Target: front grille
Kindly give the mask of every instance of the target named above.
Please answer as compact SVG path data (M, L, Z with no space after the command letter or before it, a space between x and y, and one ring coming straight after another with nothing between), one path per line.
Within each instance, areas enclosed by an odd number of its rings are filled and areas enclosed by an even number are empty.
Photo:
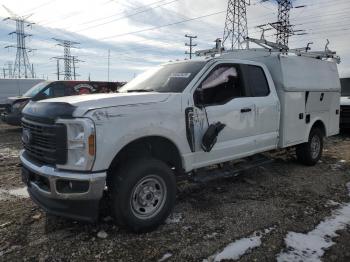
M34 122L24 118L22 122L23 131L22 140L23 145L28 155L41 163L48 164L65 164L67 159L66 139L66 126L59 124L45 124L37 122Z

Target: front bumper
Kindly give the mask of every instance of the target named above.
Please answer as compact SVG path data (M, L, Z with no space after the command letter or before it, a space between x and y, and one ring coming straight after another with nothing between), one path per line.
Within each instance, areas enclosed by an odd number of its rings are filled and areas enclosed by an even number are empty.
M83 173L60 171L52 167L40 164L30 160L25 151L21 151L20 156L22 164L22 179L27 185L29 194L34 202L48 213L74 219L92 222L97 220L99 211L99 203L102 198L106 179L106 172L88 173ZM73 185L84 185L83 187L79 186L76 190ZM66 187L62 187L62 185L72 185L72 188Z
M13 113L5 113L1 114L1 120L6 123L10 125L19 126L21 125L21 118L22 116L20 112L19 114Z

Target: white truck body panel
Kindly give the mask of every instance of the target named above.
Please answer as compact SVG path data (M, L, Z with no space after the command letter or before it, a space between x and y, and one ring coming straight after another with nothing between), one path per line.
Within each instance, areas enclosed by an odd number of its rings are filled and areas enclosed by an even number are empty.
M335 114L339 107L340 86L337 69L334 63L309 58L277 55L262 51L253 52L249 51L240 51L223 55L208 62L182 93L132 93L102 94L48 99L38 103L63 102L71 104L77 108L74 113L74 117L87 117L94 120L96 127L96 159L92 171L98 171L107 169L114 158L123 147L138 139L149 136L158 136L163 137L174 143L181 155L183 168L186 172L209 165L237 159L269 150L287 147L306 142L313 124L319 120L325 125L326 135L338 134L339 129L338 124L340 116ZM193 95L201 83L216 65L229 63L260 66L264 71L271 91L269 95L264 97L246 97L236 98L223 105L210 106L206 107L207 117L204 110L194 106ZM204 152L201 148L201 139L209 124L218 121L225 123L227 127L220 133L216 144L210 152ZM195 135L195 151L192 150L186 138L185 112L187 107L193 107L193 112ZM252 108L251 112L243 114L239 111L244 107ZM317 79L321 79L326 74L325 80L321 84ZM305 121L306 115L310 115L310 122ZM303 114L303 118L299 119L299 114Z
M270 53L260 50L253 51L242 50L222 56L226 58L233 58L237 57L260 62L266 65L273 79L281 105L281 114L279 147L289 147L300 143L307 142L309 132L312 126L317 120L321 120L325 126L327 136L333 135L339 133L339 127L340 91L341 87L336 63L331 61L322 61L317 59L292 55L283 55L279 53ZM305 117L310 114L310 119L309 123L305 123ZM299 114L304 114L303 118L299 120Z

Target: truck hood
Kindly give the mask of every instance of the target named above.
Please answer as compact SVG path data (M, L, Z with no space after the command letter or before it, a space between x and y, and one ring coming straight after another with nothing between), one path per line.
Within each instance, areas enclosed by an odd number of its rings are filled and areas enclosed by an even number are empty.
M18 96L14 97L8 97L6 100L6 104L7 104L11 105L17 102L27 101L27 100L31 99L30 97Z
M169 93L155 93L124 93L102 94L83 95L48 99L39 101L32 101L26 106L22 112L24 116L34 119L40 119L53 123L56 118L60 117L65 118L69 118L73 116L82 116L87 112L91 110L112 107L135 105L145 105L153 103L164 102L172 95Z
M141 93L120 93L100 94L82 95L56 98L39 101L38 103L65 103L70 105L76 108L76 114L80 115L90 110L110 107L123 106L142 104L146 104L162 102L166 101L171 95L170 93L158 93L154 92L148 93L143 92Z
M345 106L350 106L350 97L341 97L340 105L344 106L347 105Z

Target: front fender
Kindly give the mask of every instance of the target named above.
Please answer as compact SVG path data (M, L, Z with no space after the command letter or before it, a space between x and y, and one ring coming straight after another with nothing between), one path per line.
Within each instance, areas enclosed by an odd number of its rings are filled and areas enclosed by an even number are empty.
M165 138L172 142L177 148L181 156L183 163L185 155L191 152L186 138L185 117L180 108L181 102L176 101L176 103L165 106L160 104L149 107L134 106L105 109L100 112L98 111L90 112L91 116L95 123L96 127L96 158L93 170L96 171L108 169L114 158L126 145L138 139L151 136L156 136Z

